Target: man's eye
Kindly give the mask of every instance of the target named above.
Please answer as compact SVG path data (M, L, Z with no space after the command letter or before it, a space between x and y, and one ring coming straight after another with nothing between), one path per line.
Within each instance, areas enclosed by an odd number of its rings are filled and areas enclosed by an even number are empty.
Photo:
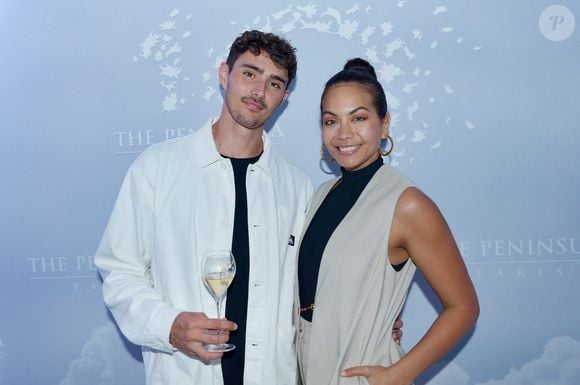
M278 89L282 89L282 87L280 83L272 82L271 85L273 88Z

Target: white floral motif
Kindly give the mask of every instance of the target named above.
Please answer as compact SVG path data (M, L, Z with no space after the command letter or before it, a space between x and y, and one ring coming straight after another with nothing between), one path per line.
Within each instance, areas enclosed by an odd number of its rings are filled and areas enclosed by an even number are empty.
M229 24L237 34L240 30L256 29L289 35L311 31L337 39L343 39L361 46L361 56L367 59L375 68L378 78L384 86L392 118L391 131L396 140L398 151L393 153L395 165L412 150L412 146L424 146L432 150L442 147L442 140L436 137L438 128L463 122L462 127L472 130L477 126L472 120L464 117L453 121L449 115L453 111L444 111L435 118L431 110L447 98L455 97L456 92L450 85L453 81L429 81L430 76L438 77L439 73L430 68L423 59L426 53L437 54L441 45L446 53L450 44L460 45L466 41L453 26L447 6L441 5L425 11L434 18L437 29L414 25L402 29L388 19L377 20L376 15L390 15L395 9L385 10L384 7L396 7L396 12L412 12L407 0L400 0L395 3L370 5L356 2L344 9L327 6L322 7L314 2L296 5L291 4L284 7L252 18L250 23L244 24L232 19ZM193 43L198 44L204 40L199 39L186 27L191 24L192 14L181 9L172 9L157 25L157 30L152 32L139 44L140 52L133 57L134 62L151 61L157 63L162 78L159 83L163 92L161 104L163 113L173 112L193 99L209 103L221 102L215 70L226 57L229 47L206 47L206 53L210 67L194 76L181 61L180 55L191 55L188 49ZM476 53L484 48L481 44L472 43L461 47ZM194 85L189 79L198 79L198 84Z

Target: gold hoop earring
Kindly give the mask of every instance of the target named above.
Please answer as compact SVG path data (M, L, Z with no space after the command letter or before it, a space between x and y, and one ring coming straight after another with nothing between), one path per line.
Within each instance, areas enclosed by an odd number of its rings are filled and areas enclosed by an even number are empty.
M384 139L388 142L390 142L390 149L387 151L381 150L379 147L379 151L380 155L384 157L387 156L393 151L394 147L394 142L391 136L390 135L386 135L388 136Z
M326 154L324 150L324 144L321 144L320 149L320 155L322 159L328 162L334 162L335 160L334 158L330 158L330 160L326 155Z

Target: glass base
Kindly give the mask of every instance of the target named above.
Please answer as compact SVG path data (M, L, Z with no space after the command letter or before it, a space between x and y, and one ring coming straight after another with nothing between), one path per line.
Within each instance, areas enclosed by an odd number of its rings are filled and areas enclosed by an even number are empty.
M235 349L235 345L227 343L223 343L219 344L206 344L205 347L208 352L216 353L223 352L227 352Z

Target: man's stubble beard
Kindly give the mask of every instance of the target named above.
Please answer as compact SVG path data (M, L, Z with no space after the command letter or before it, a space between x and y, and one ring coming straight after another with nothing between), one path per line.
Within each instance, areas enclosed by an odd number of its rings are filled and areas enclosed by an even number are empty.
M269 115L263 119L258 118L251 120L246 118L242 112L238 110L232 110L229 102L226 102L226 105L231 115L235 122L244 127L252 130L260 128L264 126L274 111ZM259 101L262 105L265 111L267 109L267 105L263 101ZM245 97L241 99L241 103L244 104L244 99L249 97ZM251 99L258 100L253 98Z
M246 128L251 130L260 128L260 127L264 126L266 120L262 121L257 119L253 120L247 120L243 115L243 114L238 111L233 114L232 115L237 123Z

